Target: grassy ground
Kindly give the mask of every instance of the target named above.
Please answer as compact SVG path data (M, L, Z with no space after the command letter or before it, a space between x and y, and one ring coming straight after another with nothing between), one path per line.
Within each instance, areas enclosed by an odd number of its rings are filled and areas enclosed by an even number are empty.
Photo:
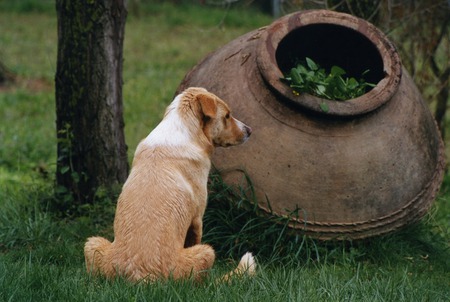
M21 78L16 86L0 90L0 301L256 301L450 301L450 179L446 181L432 210L420 223L394 234L357 242L337 242L321 243L289 232L283 224L258 217L252 207L238 196L230 196L228 190L215 175L210 182L211 198L205 219L205 240L217 249L218 261L205 284L195 284L191 281L131 285L122 280L109 281L89 276L84 271L82 249L85 238L96 233L111 238L114 202L105 198L85 216L71 221L56 219L46 208L46 202L51 198L56 151L53 77L56 69L56 15L48 11L48 0L36 9L32 1L23 1L40 12L24 12L25 8L0 10L0 59ZM131 156L137 143L157 123L185 73L206 54L241 34L271 22L270 17L248 10L229 11L191 6L172 6L165 4L145 7L139 17L130 14L126 29L124 77L124 99L127 142ZM229 285L210 282L230 269L246 249L255 252L260 266L258 275L252 279L240 280Z

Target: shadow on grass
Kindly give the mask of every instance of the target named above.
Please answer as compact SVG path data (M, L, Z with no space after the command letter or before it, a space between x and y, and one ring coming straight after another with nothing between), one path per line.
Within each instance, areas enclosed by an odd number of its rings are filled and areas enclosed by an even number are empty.
M433 267L439 270L450 271L450 252L448 239L433 219L433 214L429 214L420 222L390 234L356 241L321 241L312 239L288 227L288 220L284 218L262 214L257 205L248 200L249 193L226 185L218 173L212 173L209 185L210 199L204 218L204 241L212 245L220 257L237 259L247 251L253 252L261 262L277 265L281 264L286 265L302 266L326 264L351 264L362 263L392 267L407 265L414 265L420 268Z

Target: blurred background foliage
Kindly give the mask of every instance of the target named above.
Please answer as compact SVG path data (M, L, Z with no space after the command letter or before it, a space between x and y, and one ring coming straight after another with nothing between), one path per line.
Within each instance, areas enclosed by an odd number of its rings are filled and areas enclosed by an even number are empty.
M450 21L450 0L168 0L128 0L129 18L135 18L154 13L158 7L154 4L168 3L179 6L185 6L188 14L193 3L202 6L213 6L223 8L225 18L227 9L236 7L240 9L261 11L276 18L298 10L311 9L328 9L351 14L369 21L386 33L399 50L404 66L412 76L416 84L433 111L443 138L445 138L447 125L446 116L449 98L450 52L449 33ZM0 3L0 11L33 12L55 12L54 0L21 0L17 1L3 0ZM0 82L12 81L15 77L2 62L0 55Z

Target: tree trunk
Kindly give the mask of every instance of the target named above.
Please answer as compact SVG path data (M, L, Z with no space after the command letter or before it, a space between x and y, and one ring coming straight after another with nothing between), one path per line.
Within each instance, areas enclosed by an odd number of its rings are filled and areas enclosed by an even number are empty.
M448 32L450 21L450 16L447 14L444 21L443 21L439 30L439 34L432 48L430 59L431 70L432 70L435 76L439 81L440 86L438 90L437 99L437 103L435 111L435 118L441 133L442 138L445 142L446 130L446 120L445 118L448 105L450 81L449 82L450 70L450 66L448 66L441 68L438 66L437 59L437 50L439 46L444 40L448 36Z
M439 91L437 95L437 104L435 110L435 118L438 126L441 132L441 137L445 142L446 132L446 120L445 118L447 110L449 97L449 85L450 67L447 67L446 71L445 71L439 76L439 80L442 86Z
M74 211L80 204L92 203L96 192L100 187L108 190L125 181L128 173L127 150L124 135L122 96L122 74L124 30L127 11L123 0L98 0L94 1L56 0L58 24L58 49L56 79L56 95L57 155L56 188L59 211Z

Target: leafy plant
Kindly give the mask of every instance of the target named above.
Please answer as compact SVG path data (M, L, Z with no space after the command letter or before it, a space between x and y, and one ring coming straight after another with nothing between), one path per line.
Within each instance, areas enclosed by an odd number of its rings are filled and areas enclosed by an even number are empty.
M330 72L328 73L310 58L306 57L305 64L300 63L289 71L282 80L286 81L294 91L294 93L307 93L326 99L343 101L361 96L366 93L369 88L374 86L376 84L368 83L362 78L358 80L353 77L344 77L347 71L337 66L332 66ZM367 69L362 75L363 76L369 72Z

